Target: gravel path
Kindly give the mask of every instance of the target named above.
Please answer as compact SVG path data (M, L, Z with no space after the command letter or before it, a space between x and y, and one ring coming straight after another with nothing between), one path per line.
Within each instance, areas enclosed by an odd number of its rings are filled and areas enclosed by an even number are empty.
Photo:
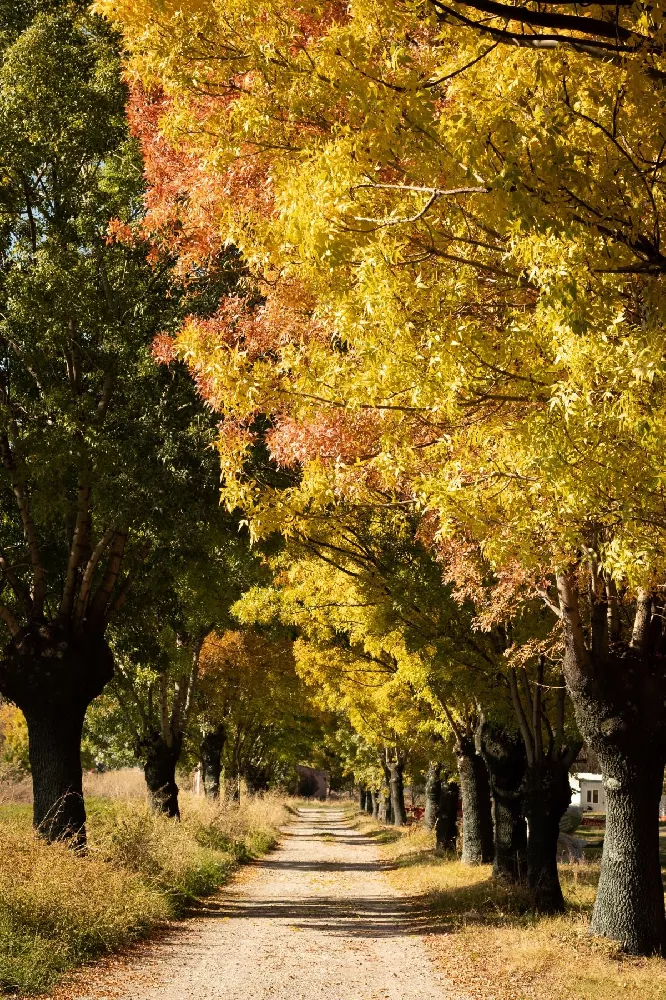
M280 848L248 869L193 918L173 930L160 942L140 948L128 959L109 962L81 973L57 996L91 1000L347 1000L464 1000L433 964L419 935L419 917L413 903L390 886L372 840L349 828L340 809L326 806L300 810L297 820L286 830Z

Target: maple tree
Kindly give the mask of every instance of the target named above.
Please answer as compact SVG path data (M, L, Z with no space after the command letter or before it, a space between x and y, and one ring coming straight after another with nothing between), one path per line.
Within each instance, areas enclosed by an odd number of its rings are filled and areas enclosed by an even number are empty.
M110 0L99 5L119 20L125 32L135 90L133 120L153 183L148 223L157 235L176 230L183 267L205 261L220 235L240 251L259 292L222 302L213 320L186 322L175 341L160 340L157 355L186 357L204 394L225 416L219 443L228 501L249 511L254 532L294 531L303 515L343 497L373 497L379 488L430 512L433 544L462 558L476 545L516 592L539 593L563 623L564 671L582 734L599 755L608 794L608 823L593 928L638 953L662 949L665 929L656 814L666 756L661 588L664 582L662 485L663 417L663 218L665 112L662 5L597 5L573 16L556 10L495 4L355 3L259 4L230 0L173 4ZM245 474L246 457L261 442L278 466L301 473L285 490Z

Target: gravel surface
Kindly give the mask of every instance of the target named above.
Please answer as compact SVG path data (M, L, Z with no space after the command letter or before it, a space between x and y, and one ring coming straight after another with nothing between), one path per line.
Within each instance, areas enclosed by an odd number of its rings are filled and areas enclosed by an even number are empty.
M161 941L138 948L131 956L82 971L57 993L57 1000L313 1000L465 1000L436 968L423 945L416 905L389 885L373 839L349 828L340 809L324 806L299 810L298 818L285 832L278 850L252 865L189 920L168 933Z

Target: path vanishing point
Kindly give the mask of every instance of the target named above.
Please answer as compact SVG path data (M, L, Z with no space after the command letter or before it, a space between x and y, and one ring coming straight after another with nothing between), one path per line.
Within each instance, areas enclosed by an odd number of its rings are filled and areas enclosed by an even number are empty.
M324 806L299 810L297 818L285 831L279 848L242 871L238 877L184 923L176 926L157 942L144 945L127 955L81 971L56 991L57 1000L265 1000L465 1000L436 967L424 944L414 903L391 886L372 839L350 828L341 809Z

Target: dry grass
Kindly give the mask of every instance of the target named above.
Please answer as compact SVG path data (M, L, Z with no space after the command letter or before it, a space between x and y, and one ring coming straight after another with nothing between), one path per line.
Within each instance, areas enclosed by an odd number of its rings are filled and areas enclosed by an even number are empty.
M383 855L397 864L389 878L407 894L419 897L421 904L419 916L430 947L457 987L475 1000L612 1000L633 996L644 1000L666 1000L666 966L662 959L640 959L624 956L615 944L589 936L588 925L598 877L598 866L591 864L562 866L560 870L563 889L569 909L565 916L541 919L530 912L527 897L492 880L489 866L470 867L435 855L433 834L414 826L382 848Z
M152 814L146 802L141 800L131 774L95 776L97 797L88 800L89 851L84 858L61 845L45 845L31 831L31 807L14 800L0 806L0 992L35 992L49 988L63 971L101 954L120 948L181 913L195 898L209 894L226 880L238 861L263 853L275 843L279 829L289 817L283 801L274 796L245 800L240 806L229 802L212 805L201 798L186 794L181 797L182 823Z

